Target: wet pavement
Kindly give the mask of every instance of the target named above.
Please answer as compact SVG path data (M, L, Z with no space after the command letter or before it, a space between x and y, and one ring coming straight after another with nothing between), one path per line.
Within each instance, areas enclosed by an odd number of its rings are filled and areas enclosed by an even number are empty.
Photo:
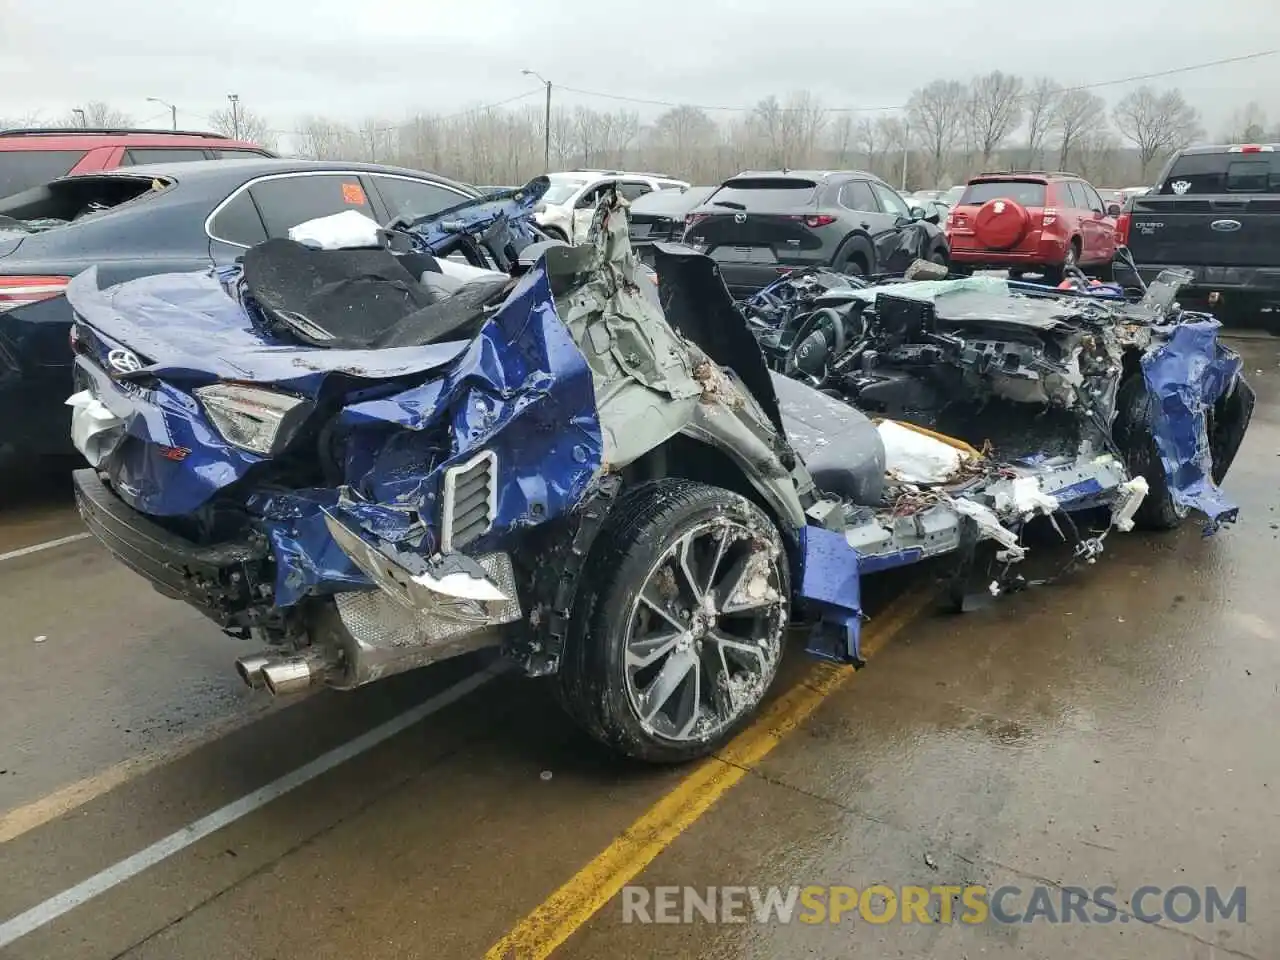
M240 687L229 664L243 650L184 607L163 599L85 540L0 561L0 645L0 958L161 958L479 957L548 901L562 909L556 957L813 957L1272 958L1280 952L1280 921L1271 905L1280 892L1280 752L1273 746L1280 705L1280 340L1240 340L1260 404L1226 487L1242 508L1242 522L1206 540L1193 521L1171 535L1115 535L1096 567L959 617L920 604L916 618L884 634L870 665L823 697L802 724L771 731L769 749L731 758L734 786L699 794L698 768L644 769L607 757L563 719L545 686L501 673L461 695L449 692L488 663L473 657L345 695L325 692L275 707ZM624 897L659 897L658 887L769 887L812 887L816 901L884 886L838 921L799 906L791 922L710 922L693 909L690 923L642 923L624 913ZM964 922L959 901L949 923L891 922L873 923L917 887L1010 888L1003 912L1025 913L1038 886L1056 914L1066 888L1113 887L1114 914L1091 901L1083 914L1111 922ZM52 485L7 500L0 509L0 554L78 532L65 489ZM1148 921L1173 887L1245 891L1245 916ZM778 691L809 690L813 666L792 649ZM36 908L47 921L6 944L5 923ZM647 832L671 797L688 799L671 830ZM637 889L617 895L584 865L617 871ZM281 778L310 763L321 773L283 792ZM922 596L913 585L888 584L884 604L900 593ZM177 835L171 855L140 854ZM543 955L534 936L511 955ZM933 895L924 913L941 920L941 897ZM1172 913L1191 913L1185 890Z

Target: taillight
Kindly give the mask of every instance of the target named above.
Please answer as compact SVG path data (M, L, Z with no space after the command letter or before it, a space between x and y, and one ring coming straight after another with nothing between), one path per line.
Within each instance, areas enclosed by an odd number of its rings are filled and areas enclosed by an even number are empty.
M1271 145L1265 145L1250 144L1246 145L1237 145L1229 148L1229 152L1236 153L1250 153L1273 152L1275 148Z
M1127 245L1131 224L1131 212L1124 211L1116 217L1115 239L1118 245L1128 246Z
M957 214L953 211L948 211L945 221L945 228L951 228L955 226L957 221Z
M1057 218L1057 210L1053 207L1046 207L1042 209L1041 218L1041 222L1042 226L1049 226L1056 222Z
M63 276L0 276L0 312L6 311L61 295L71 278Z
M802 218L805 225L810 228L816 228L826 226L835 222L837 218L831 215L809 215Z

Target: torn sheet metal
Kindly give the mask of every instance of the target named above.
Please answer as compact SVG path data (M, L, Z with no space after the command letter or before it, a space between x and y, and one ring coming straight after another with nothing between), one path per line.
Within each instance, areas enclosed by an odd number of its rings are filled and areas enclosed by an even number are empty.
M1208 428L1208 412L1233 386L1243 364L1239 356L1226 350L1218 340L1219 322L1208 318L1178 325L1167 339L1142 357L1143 377L1156 399L1153 430L1173 499L1182 506L1197 509L1208 518L1207 533L1237 518L1238 509L1213 482L1213 457Z
M861 609L859 553L848 542L843 533L806 525L800 532L800 595L818 616L806 646L806 651L812 655L842 663L861 663L860 648Z

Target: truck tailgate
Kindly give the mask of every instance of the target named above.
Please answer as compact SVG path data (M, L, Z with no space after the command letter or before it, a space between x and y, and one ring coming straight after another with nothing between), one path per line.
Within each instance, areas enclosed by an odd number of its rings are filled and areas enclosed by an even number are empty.
M1136 261L1141 264L1253 267L1280 266L1280 195L1219 197L1156 195L1135 198L1132 207L1129 246Z

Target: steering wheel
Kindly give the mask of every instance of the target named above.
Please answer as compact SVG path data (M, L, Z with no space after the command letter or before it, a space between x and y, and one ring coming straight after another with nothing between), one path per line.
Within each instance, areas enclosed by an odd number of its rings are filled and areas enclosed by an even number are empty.
M784 360L784 371L788 376L805 381L817 388L823 387L829 377L831 361L843 354L846 346L845 319L839 311L825 306L816 310L806 316L788 347ZM821 374L814 371L810 359L812 351L823 350Z

